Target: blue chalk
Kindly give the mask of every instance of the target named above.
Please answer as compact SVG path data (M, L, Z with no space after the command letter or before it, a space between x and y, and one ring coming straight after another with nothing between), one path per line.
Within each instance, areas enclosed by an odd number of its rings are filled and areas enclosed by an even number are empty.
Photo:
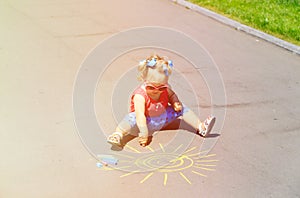
M118 159L113 159L105 158L101 158L102 161L108 163L108 164L117 165L118 161Z
M103 164L99 162L97 162L96 165L98 168L102 168L103 166Z

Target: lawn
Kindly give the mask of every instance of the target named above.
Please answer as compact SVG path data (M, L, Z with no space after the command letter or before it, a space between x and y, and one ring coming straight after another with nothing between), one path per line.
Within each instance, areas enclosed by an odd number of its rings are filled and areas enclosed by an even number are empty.
M226 16L239 22L257 29L282 39L300 46L300 0L188 0L191 2Z

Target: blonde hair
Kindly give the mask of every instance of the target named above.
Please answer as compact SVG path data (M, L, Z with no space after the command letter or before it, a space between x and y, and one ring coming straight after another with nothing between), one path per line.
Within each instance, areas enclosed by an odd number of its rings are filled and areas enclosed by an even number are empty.
M137 75L138 80L143 81L153 81L166 83L168 81L168 77L172 72L171 66L172 66L171 62L166 58L168 57L162 57L158 55L154 54L156 55L152 55L145 59L146 60L141 61L138 67L138 77ZM150 62L153 61L154 59L154 65L149 65Z

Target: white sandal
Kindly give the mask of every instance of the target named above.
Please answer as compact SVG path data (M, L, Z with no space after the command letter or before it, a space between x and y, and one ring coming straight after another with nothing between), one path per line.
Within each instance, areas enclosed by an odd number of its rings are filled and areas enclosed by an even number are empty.
M109 143L116 146L121 146L121 139L123 138L123 134L119 132L114 132L114 133L108 136L107 141Z
M201 123L199 126L199 134L203 137L207 136L211 131L214 125L216 118L213 116L209 116L202 124L204 124L205 129L204 129L201 127Z

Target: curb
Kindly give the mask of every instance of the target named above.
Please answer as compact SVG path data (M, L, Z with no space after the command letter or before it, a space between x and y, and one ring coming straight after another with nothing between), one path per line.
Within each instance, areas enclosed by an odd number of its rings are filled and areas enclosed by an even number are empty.
M300 46L298 46L268 34L258 30L242 24L238 22L211 11L209 10L194 4L186 1L187 0L171 0L174 2L180 5L202 14L220 22L224 24L234 28L240 31L242 31L254 36L262 39L281 47L290 51L296 54L300 55Z

